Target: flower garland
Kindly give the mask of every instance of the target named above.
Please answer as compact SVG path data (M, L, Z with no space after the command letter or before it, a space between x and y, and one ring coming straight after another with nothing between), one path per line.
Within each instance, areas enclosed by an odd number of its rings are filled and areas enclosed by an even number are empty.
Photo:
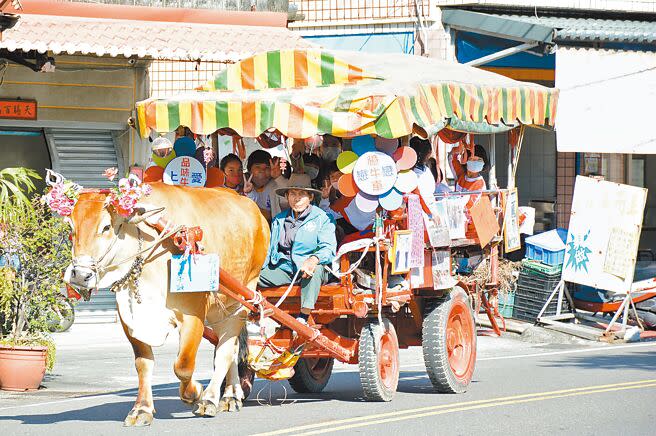
M70 216L77 201L82 188L81 186L75 183L61 179L56 182L51 184L48 192L42 197L42 201L54 212L61 216Z
M113 206L117 213L124 217L128 217L132 215L137 204L142 197L150 195L152 191L151 186L142 182L137 176L131 174L126 177L119 180L117 186L111 189L107 199L107 204ZM109 168L105 170L104 175L112 182L118 173L117 168Z

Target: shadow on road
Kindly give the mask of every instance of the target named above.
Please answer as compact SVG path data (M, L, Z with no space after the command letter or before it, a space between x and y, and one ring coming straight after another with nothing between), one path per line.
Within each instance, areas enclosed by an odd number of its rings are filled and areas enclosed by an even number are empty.
M622 355L599 355L579 356L561 357L561 361L542 364L541 367L595 369L605 369L609 370L624 369L653 370L656 359L656 352L653 351L649 352L645 352Z
M287 382L270 382L266 380L258 379L248 400L244 402L244 408L314 403L333 401L355 403L365 403L357 371L334 373L324 392L317 394L297 393L293 391ZM89 402L103 403L80 407L84 400L71 403L69 407L79 408L53 413L41 413L0 416L0 421L16 421L26 424L39 425L73 421L88 422L122 422L132 407L136 396L136 389L128 389L97 395L88 395L75 398L88 398ZM191 409L177 398L179 383L153 385L156 413L156 420L171 420L188 419L192 417ZM418 394L432 392L432 387L424 371L403 371L398 386L398 392ZM38 404L31 407L36 411L42 410ZM200 380L205 387L209 380ZM53 407L50 403L47 407Z

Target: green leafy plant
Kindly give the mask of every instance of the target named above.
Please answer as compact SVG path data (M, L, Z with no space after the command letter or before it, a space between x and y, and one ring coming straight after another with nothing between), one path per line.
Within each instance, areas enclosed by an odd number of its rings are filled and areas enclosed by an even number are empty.
M33 181L41 178L36 171L28 168L19 167L17 168L5 168L0 171L0 223L9 219L11 214L19 212L22 213L29 212L31 209L29 194L33 193L36 189Z
M48 207L42 203L39 195L25 205L13 205L0 223L0 275L0 344L12 346L44 346L48 348L47 366L50 370L54 364L55 347L48 330L51 309L61 304L61 290L64 286L62 273L70 261L70 250L68 236L70 229L61 219L52 215Z

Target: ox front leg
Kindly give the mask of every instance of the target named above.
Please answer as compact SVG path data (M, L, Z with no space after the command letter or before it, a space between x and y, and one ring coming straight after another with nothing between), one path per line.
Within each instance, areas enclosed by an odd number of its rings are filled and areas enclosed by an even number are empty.
M128 332L126 326L122 323L123 328L126 335L132 346L135 357L135 365L137 372L139 381L137 398L132 409L128 414L124 421L124 425L129 427L134 426L147 426L151 424L153 420L155 411L152 393L152 376L154 365L154 357L151 347L131 337Z
M203 321L198 316L185 315L180 326L180 345L178 355L174 365L174 371L180 382L179 394L182 401L188 404L195 404L200 398L203 391L202 385L193 379L193 373L195 369L195 362L198 349L201 341L204 328Z
M238 337L244 323L243 316L241 313L215 323L210 324L219 337L219 341L215 350L214 363L214 371L210 382L202 395L202 400L197 404L197 408L194 413L201 416L214 416L220 411L228 410L237 412L241 407L244 396L239 380L237 367L238 351ZM230 373L226 385L225 394L221 398L221 386L228 373Z

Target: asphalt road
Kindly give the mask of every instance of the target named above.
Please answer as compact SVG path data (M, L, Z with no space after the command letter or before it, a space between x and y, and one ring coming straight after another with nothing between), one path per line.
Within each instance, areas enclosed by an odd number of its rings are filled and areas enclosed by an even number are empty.
M92 326L76 325L73 332L58 335L59 360L53 374L48 375L40 392L21 394L0 392L0 434L96 435L115 434L167 434L206 435L359 433L382 435L413 434L502 434L653 435L656 415L656 342L611 346L579 341L555 344L549 335L528 342L512 337L479 337L477 369L469 393L458 395L435 394L425 373L420 350L416 348L401 351L402 370L398 393L392 403L367 403L363 400L356 366L338 365L324 393L316 395L295 394L286 383L256 382L254 392L240 413L223 413L214 418L197 418L177 397L177 381L172 371L177 339L173 337L157 352L154 382L156 420L150 429L122 428L122 421L134 402L136 381L130 350L117 325ZM211 370L211 348L205 343L199 357L198 378L207 381Z

